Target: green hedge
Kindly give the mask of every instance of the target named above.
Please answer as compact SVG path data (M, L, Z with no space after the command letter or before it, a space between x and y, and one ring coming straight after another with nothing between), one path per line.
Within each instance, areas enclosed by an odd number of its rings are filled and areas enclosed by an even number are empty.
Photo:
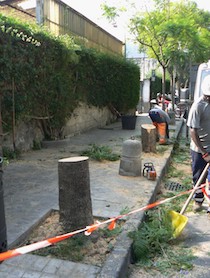
M86 101L91 104L97 106L105 106L110 104L114 106L120 113L125 113L131 109L135 108L138 102L139 98L140 83L139 78L140 74L138 66L131 62L125 60L124 58L116 56L112 56L104 53L99 53L92 49L84 49L78 54L80 55L79 72L79 84L80 90L86 98Z
M68 36L62 36L56 37L46 30L35 25L30 25L2 15L0 17L0 79L2 102L2 114L4 126L4 130L12 130L12 114L15 115L16 120L27 118L36 118L41 122L46 139L62 138L62 131L63 127L80 100L99 107L110 105L114 106L118 111L123 112L135 107L138 101L139 95L139 69L137 65L127 61L122 57L118 57L98 52L94 50L85 48L75 43L74 39Z
M156 76L155 79L155 81L151 81L150 85L151 99L152 99L156 98L157 94L162 92L162 77L158 76ZM168 79L166 79L166 93L169 93L170 91L170 80Z

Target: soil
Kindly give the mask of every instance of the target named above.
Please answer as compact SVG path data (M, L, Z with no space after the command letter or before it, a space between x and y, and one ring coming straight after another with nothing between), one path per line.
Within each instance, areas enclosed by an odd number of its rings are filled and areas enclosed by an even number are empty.
M100 228L95 231L89 236L82 234L76 235L71 238L65 240L54 245L35 251L35 254L69 260L76 262L80 262L98 266L102 266L107 257L113 248L116 241L116 238L119 233L124 222L119 220L115 228L112 232L108 230L107 226ZM62 224L59 220L59 211L53 211L47 218L34 229L30 236L26 239L25 244L29 244L40 241L60 235L65 234ZM59 250L63 247L63 252ZM101 218L99 221L103 221Z

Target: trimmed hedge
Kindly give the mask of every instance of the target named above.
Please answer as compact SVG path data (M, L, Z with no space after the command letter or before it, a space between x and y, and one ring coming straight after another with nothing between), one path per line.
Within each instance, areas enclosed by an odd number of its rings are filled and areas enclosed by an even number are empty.
M2 107L3 126L4 130L11 131L12 127L12 114L17 120L26 118L36 118L41 122L46 139L62 138L62 131L63 127L80 100L99 107L110 105L119 111L123 113L137 105L139 97L139 66L127 61L122 57L118 57L88 49L75 43L74 39L68 35L56 37L47 30L36 25L27 24L11 18L0 15L0 79L2 102Z
M105 106L110 104L114 106L120 113L126 113L131 109L135 108L138 102L139 98L140 83L139 78L140 74L138 66L131 62L124 59L124 58L116 56L112 56L104 53L99 53L92 49L84 49L78 54L80 55L79 72L79 87L85 97L87 102L93 105L98 106Z

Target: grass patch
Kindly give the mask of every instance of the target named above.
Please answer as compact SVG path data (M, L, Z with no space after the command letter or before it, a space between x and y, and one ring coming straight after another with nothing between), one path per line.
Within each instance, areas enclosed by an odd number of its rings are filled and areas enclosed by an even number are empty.
M95 160L100 161L106 160L111 161L115 161L119 160L120 156L120 155L113 153L110 147L106 146L99 146L95 144L91 144L89 148L81 153L81 155L84 155L89 157Z

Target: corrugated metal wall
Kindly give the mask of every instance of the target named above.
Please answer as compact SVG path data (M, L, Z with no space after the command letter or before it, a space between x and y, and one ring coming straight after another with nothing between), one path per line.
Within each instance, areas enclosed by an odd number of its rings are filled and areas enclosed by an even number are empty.
M123 53L123 43L119 40L85 17L61 1L59 0L44 0L44 25L48 26L56 35L67 34L76 36L81 37L81 41L88 47L93 47L103 51L110 52L122 55Z

